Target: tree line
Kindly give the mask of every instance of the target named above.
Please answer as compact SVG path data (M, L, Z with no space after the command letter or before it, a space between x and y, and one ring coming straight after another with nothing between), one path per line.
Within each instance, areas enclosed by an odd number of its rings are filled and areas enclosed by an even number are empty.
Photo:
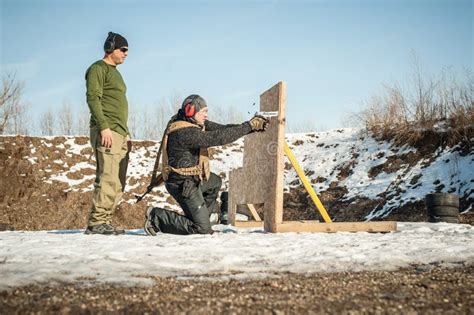
M77 107L68 102L63 102L62 106L56 109L48 108L34 118L30 117L30 105L22 99L25 88L25 83L17 79L15 73L8 73L2 76L2 85L0 89L0 135L10 134L50 136L59 135L74 136L89 135L90 112L86 104ZM161 100L150 106L139 106L132 101L129 104L129 113L128 126L133 139L157 140L161 138L169 119L175 114L180 107L183 97L177 94ZM223 124L232 123L239 123L249 119L251 115L233 106L213 106L209 108L210 116L215 121ZM316 130L315 123L309 120L287 124L287 132L308 132Z

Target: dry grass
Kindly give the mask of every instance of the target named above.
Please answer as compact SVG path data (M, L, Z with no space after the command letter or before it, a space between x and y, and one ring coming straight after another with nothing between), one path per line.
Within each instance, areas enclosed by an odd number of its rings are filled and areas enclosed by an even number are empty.
M370 101L365 104L365 108L358 116L368 131L372 132L378 139L393 140L395 144L400 145L408 144L415 146L422 144L429 135L431 139L436 138L440 145L453 145L458 144L471 146L474 135L474 79L472 74L466 71L461 81L446 70L436 79L424 79L416 70L409 89L402 89L399 85L385 86L382 93L373 97Z

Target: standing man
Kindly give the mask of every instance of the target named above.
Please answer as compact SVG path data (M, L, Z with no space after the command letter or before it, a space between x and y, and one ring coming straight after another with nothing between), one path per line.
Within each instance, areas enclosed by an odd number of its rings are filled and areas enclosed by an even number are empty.
M249 121L239 124L222 125L208 120L208 109L205 100L198 95L193 94L186 98L177 114L172 118L163 138L162 145L162 174L167 190L179 204L184 211L184 215L180 215L172 211L151 207L147 209L144 229L147 235L155 235L159 232L184 235L193 234L213 234L209 217L218 211L217 197L223 181L217 174L210 172L209 163L208 148L231 143L243 136L253 132L264 132L269 122L265 117L255 116ZM221 214L227 213L227 193L221 193Z
M124 230L114 227L111 223L115 209L120 200L125 187L126 172L128 163L128 154L131 149L127 124L128 116L128 104L126 96L126 86L122 77L117 69L118 65L123 63L128 55L128 41L118 33L109 32L104 45L105 56L90 66L86 73L87 102L91 113L90 126L90 137L91 145L94 151L97 165L92 204L89 214L88 226L84 234L94 234L113 235L124 234Z

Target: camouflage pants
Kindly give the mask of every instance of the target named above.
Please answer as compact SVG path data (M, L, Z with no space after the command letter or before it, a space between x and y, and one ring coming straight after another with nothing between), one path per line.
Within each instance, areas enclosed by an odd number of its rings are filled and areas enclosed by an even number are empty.
M96 161L96 179L94 185L94 189L91 208L89 214L88 225L92 226L105 223L110 224L116 207L119 202L125 187L129 153L127 143L128 137L124 136L112 131L113 137L113 143L111 148L102 147L101 142L100 131L96 128L91 128L90 133L90 137L91 145L94 150Z

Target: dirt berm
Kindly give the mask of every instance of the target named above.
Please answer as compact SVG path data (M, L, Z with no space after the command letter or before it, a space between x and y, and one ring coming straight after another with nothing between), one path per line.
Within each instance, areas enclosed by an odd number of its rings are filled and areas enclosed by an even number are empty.
M92 193L90 188L93 181L95 164L87 137L48 137L0 136L0 223L4 229L13 228L18 230L85 229ZM362 198L345 202L341 201L345 188L334 186L321 193L321 201L328 206L330 216L336 221L362 221L367 214L378 202ZM137 179L132 179L127 183L135 188L124 194L122 203L117 208L113 223L124 228L141 228L147 203L143 202L135 204L133 195L143 193L150 179L150 173ZM284 220L321 219L311 200L303 187L299 186L291 189L284 197ZM414 221L427 221L423 202L407 204L383 220ZM143 150L145 158L153 155L153 141L139 141L134 144L134 150ZM67 182L56 180L48 180L53 175L58 176L63 172L68 180L82 182L72 190ZM460 217L462 223L473 223L473 211ZM71 165L76 165L81 162L92 166L71 171ZM83 148L78 152L70 153L72 146ZM168 196L161 197L169 203L175 202Z

